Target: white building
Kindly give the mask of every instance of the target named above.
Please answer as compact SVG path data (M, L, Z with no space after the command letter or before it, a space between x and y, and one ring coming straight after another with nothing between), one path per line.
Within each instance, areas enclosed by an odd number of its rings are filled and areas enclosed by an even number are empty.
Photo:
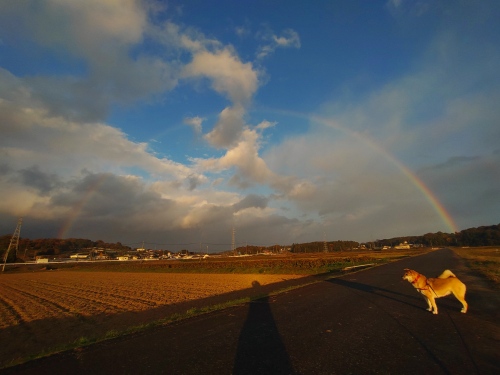
M399 245L395 246L395 249L410 249L410 243L409 245L407 241L404 241L404 243L400 243Z

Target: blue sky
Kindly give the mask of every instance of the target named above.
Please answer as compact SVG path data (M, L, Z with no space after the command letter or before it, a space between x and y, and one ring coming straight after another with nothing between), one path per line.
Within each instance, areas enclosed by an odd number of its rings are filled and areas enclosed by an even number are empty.
M24 218L22 237L77 237L161 247L219 250L231 248L233 226L236 232L236 244L266 245L329 240L364 241L441 231L445 232L500 223L500 109L500 26L498 1L422 1L399 0L369 1L280 1L28 0L0 3L0 192L0 233L13 233L18 216Z

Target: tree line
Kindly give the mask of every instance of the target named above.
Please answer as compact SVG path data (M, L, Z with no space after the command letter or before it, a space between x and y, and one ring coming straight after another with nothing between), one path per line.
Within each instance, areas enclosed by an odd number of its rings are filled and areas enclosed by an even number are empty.
M358 242L354 241L349 241L340 240L336 241L320 242L320 241L305 243L293 243L289 250L293 253L305 253L324 252L347 251L357 249L362 245Z
M469 246L473 247L484 246L491 246L500 245L500 224L496 225L484 226L466 229L459 232L451 233L445 233L441 232L433 233L428 233L421 236L413 236L397 237L389 239L377 240L373 242L377 247L390 246L394 246L406 241L409 243L416 245L421 245L425 247L440 247L453 246L464 247Z
M27 260L35 258L37 256L58 256L63 254L80 252L84 251L89 252L93 249L102 249L120 251L128 251L132 250L129 246L125 246L119 242L115 243L108 243L101 240L94 241L87 239L78 239L74 238L64 239L56 239L52 238L44 239L37 239L31 240L27 238L20 238L19 241L17 252L13 249L9 252L7 262L15 262L16 258L20 260ZM5 235L0 237L0 258L2 261L11 241L12 235Z
M436 247L457 246L461 247L468 246L474 247L481 246L491 246L500 245L500 224L496 225L486 226L466 229L456 233L429 233L419 236L411 236L397 237L365 243L361 243L354 241L320 241L288 245L287 246L275 245L266 247L249 245L234 250L241 254L255 254L263 251L278 252L285 250L294 253L305 253L324 252L347 251L365 247L369 249L379 249L385 246L393 247L405 241L415 246ZM7 261L13 263L16 259L25 260L33 259L37 256L59 256L64 254L88 251L95 249L102 249L120 252L125 252L133 250L131 247L124 245L120 242L108 243L101 240L94 241L87 239L78 239L74 238L64 239L39 239L31 240L27 238L20 238L17 253L13 249L9 253ZM9 246L12 235L0 236L0 258L2 261Z

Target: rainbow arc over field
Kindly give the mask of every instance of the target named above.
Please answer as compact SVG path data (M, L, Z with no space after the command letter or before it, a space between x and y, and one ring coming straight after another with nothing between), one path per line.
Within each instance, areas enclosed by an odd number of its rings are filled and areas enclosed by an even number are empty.
M452 233L457 232L458 228L451 215L429 187L409 168L383 147L366 135L346 128L334 121L314 114L302 113L286 110L278 110L265 108L264 112L276 113L299 118L320 124L324 126L333 128L357 139L363 143L395 165L400 172L405 176L418 191L420 191L433 208L447 228Z

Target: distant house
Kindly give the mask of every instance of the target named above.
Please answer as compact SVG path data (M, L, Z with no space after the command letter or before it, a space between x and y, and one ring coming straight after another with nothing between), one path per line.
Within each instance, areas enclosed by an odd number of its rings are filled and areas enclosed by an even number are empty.
M410 243L409 245L407 241L404 241L404 243L400 243L399 245L395 246L395 249L410 249Z
M88 258L88 254L84 254L79 253L75 254L70 255L70 259L86 259Z

